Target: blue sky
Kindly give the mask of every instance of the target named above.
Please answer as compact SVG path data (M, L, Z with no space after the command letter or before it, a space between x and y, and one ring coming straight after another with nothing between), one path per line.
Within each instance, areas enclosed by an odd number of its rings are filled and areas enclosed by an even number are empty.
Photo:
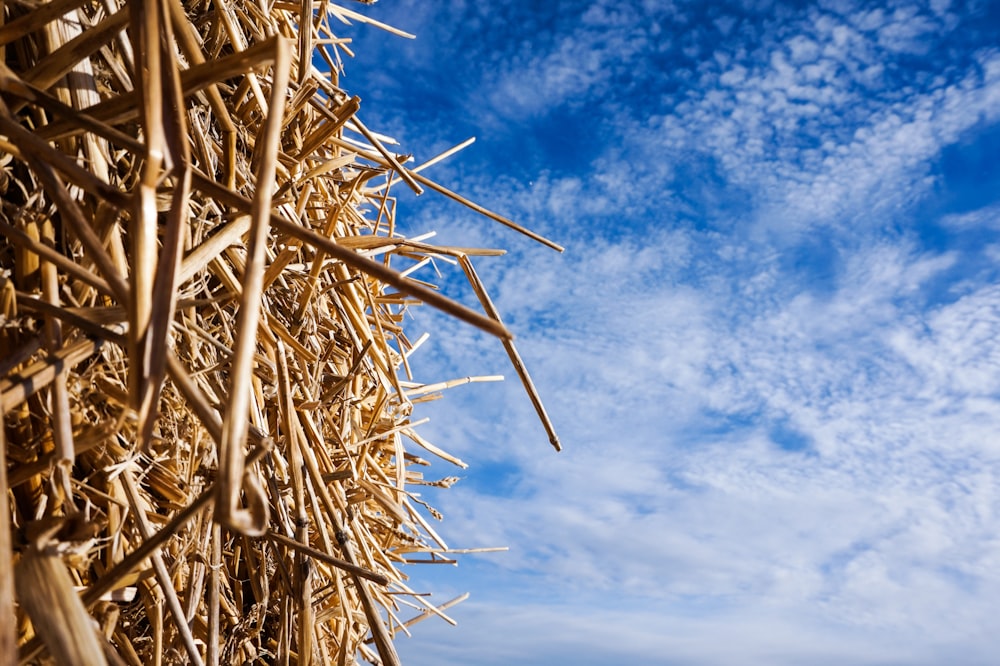
M410 361L423 382L505 373L508 381L452 388L443 400L419 406L424 436L471 464L467 472L437 462L438 474L464 477L453 489L424 493L446 515L437 530L452 547L510 546L507 553L462 557L459 566L412 568L411 587L430 590L439 603L468 590L471 599L448 612L460 625L427 620L397 643L406 664L858 665L988 664L1000 648L1000 7L985 1L657 2L437 3L386 0L357 10L418 36L409 41L360 24L342 27L358 57L346 59L342 87L362 97L361 119L421 161L473 135L477 143L425 174L567 247L560 255L431 193L416 198L397 187L402 233L437 232L436 243L505 248L506 257L476 259L476 266L509 325L566 447L554 453L497 341L417 307L409 331L433 336ZM422 270L451 296L474 302L458 271L442 262Z

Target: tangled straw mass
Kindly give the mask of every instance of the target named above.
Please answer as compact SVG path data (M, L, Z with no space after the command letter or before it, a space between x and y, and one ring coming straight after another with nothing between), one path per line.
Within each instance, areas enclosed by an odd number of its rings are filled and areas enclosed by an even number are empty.
M412 378L408 360L421 343L406 336L406 309L418 303L440 309L499 337L555 448L560 444L516 349L473 266L473 258L496 250L438 246L396 231L394 187L434 191L559 251L558 245L428 179L409 159L390 150L395 142L369 129L359 118L360 100L338 85L350 40L336 36L343 24L363 23L408 37L347 7L322 1L140 0L5 0L0 17L0 411L0 618L0 663L157 664L181 663L398 664L393 639L416 621L445 614L450 603L436 604L408 585L407 563L452 561L454 554L428 521L438 513L419 498L422 485L449 486L455 477L425 478L430 459L465 465L421 435L413 407L452 384L424 384ZM460 264L483 308L476 311L449 299L415 275L432 258Z

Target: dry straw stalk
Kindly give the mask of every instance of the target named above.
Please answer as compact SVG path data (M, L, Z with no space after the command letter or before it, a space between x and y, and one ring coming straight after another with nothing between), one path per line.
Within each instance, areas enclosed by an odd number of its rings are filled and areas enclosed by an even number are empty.
M436 246L396 233L394 185L435 192L551 248L561 246L429 179L423 171L470 141L410 169L385 138L359 120L360 100L339 86L339 73L350 42L336 33L344 23L361 22L410 38L347 7L320 0L266 3L213 0L5 0L0 9L0 610L0 656L0 663L171 664L175 663L398 664L393 637L431 615L455 623L444 611L465 597L437 605L408 586L408 562L453 563L453 555L490 549L450 549L432 527L414 485L451 486L454 477L424 481L422 453L463 468L465 463L422 436L413 406L453 386L494 376L421 383L412 379L408 361L425 338L412 344L404 331L407 307L423 302L500 338L554 447L560 444L526 368L470 260L500 250ZM414 275L436 257L459 262L483 311L456 303Z

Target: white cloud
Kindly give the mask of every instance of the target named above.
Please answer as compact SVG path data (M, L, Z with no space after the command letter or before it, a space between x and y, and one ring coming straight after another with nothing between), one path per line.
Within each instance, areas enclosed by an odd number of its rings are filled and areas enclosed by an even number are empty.
M878 9L853 18L860 32L831 14L807 14L784 39L766 38L756 54L704 72L697 88L676 101L655 127L633 126L625 140L650 157L658 154L668 161L690 161L693 155L710 155L722 168L721 175L729 184L754 190L759 219L766 225L816 225L838 220L856 220L859 213L871 211L873 202L885 216L924 197L932 183L927 166L942 148L959 140L964 134L998 118L996 99L1000 94L999 58L988 50L978 56L982 66L950 81L940 79L928 87L901 86L888 97L870 95L869 88L887 89L887 65L893 66L896 51L916 49L907 39L925 45L933 43L932 33L948 29L916 11L902 9L890 14Z
M1000 204L993 204L966 213L958 214L950 214L941 219L941 224L947 227L962 230L967 230L976 228L985 229L995 229L1000 228Z
M966 296L954 303L931 314L924 324L926 333L918 336L915 332L902 330L894 336L894 345L922 375L929 386L959 402L969 398L995 400L1000 394L1000 344L995 335L1000 326L1000 288L988 287Z
M832 297L777 292L772 281L740 295L628 282L657 264L623 239L622 245L591 245L581 257L526 266L530 281L562 288L538 295L508 274L501 284L505 306L517 313L547 304L556 320L548 334L527 343L532 368L568 449L554 459L532 429L528 407L516 401L516 382L502 401L516 412L500 432L518 481L511 497L500 498L457 486L442 500L447 530L474 546L507 544L513 551L494 558L495 578L515 586L529 581L563 595L625 596L644 606L693 599L709 600L720 608L711 618L768 616L767 634L785 636L815 627L857 643L852 663L878 645L872 631L926 637L925 647L967 644L971 653L988 644L989 600L983 590L1000 588L1000 541L992 536L1000 516L1000 496L995 489L1000 463L992 435L1000 425L996 386L1000 362L993 340L1000 339L1000 291L986 288L922 316L920 290L953 265L954 256L921 255L890 245L876 246L847 260ZM766 643L738 633L732 655L699 647L703 663L735 663L739 652L751 663L810 663L828 652L780 640L787 661L773 660ZM768 423L782 419L812 442L804 452L784 452L771 440ZM712 435L705 410L745 420L744 425ZM662 654L684 655L685 645L662 638ZM918 665L922 649L884 657ZM638 268L634 274L621 258L635 255ZM957 610L942 622L941 606ZM688 237L688 252L703 251ZM579 643L590 635L565 633Z
M533 44L525 47L508 62L503 62L496 72L488 75L485 85L489 90L490 110L507 118L521 114L543 114L562 105L581 106L585 99L594 99L612 93L611 80L628 69L625 63L651 48L648 31L636 29L642 18L629 4L605 2L591 4L572 31L556 37L552 49L538 51Z
M894 12L889 22L878 29L878 43L889 51L916 54L926 54L931 47L933 32L939 27L937 22L925 16L919 15L916 8L912 6L898 9Z
M1000 57L990 46L925 74L899 64L955 36L950 3L934 1L929 8L902 1L877 12L857 2L824 2L807 9L700 18L681 2L675 23L636 20L658 3L592 3L571 31L564 24L536 49L519 48L482 86L490 100L536 117L555 104L600 101L608 135L579 137L606 145L590 168L542 173L529 186L504 176L465 174L463 192L567 245L565 257L531 245L508 231L432 202L415 224L443 230L442 243L509 247L512 256L475 263L509 323L567 449L553 455L498 345L460 326L446 328L412 361L437 379L468 374L508 373L506 384L454 389L434 408L430 439L469 460L502 469L496 489L477 477L441 495L442 535L456 547L510 545L512 551L458 569L475 594L452 639L443 625L419 626L413 663L499 663L886 664L989 664L998 646L995 598L1000 589L1000 445L1000 291L962 268L969 255L1000 253L994 248L925 249L908 224L916 207L934 194L934 162L945 148L999 119ZM667 43L675 69L639 67L636 57L658 57L654 28L669 32L684 19L685 31ZM995 225L996 205L942 220L951 231Z

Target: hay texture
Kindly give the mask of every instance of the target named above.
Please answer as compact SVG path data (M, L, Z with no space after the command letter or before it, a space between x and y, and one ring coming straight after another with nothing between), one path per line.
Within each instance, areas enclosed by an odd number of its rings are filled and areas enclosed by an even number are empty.
M430 460L465 465L420 435L413 407L456 382L426 385L412 378L407 359L420 346L404 330L407 307L436 307L500 338L555 448L560 445L508 333L473 268L472 257L498 251L436 246L396 233L394 187L434 191L557 250L559 246L433 181L361 121L360 100L339 86L338 74L351 45L336 33L343 24L362 22L408 37L345 6L314 0L264 2L219 0L2 0L0 33L0 417L0 663L133 664L397 664L393 640L412 623L434 615L449 621L447 607L408 587L407 562L454 562L452 551L429 524L438 514L418 498L422 485L449 486L452 476L423 476ZM475 311L448 299L416 275L431 258L460 264L483 308Z

